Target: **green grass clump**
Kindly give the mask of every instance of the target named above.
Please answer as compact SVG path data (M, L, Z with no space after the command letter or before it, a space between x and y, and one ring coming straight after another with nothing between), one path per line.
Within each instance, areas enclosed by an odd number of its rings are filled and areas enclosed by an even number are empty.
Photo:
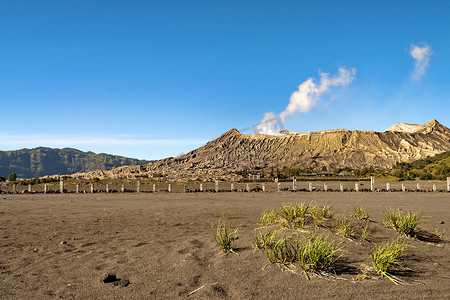
M215 239L217 243L221 249L223 253L233 252L233 248L232 245L235 239L236 239L236 235L237 229L233 230L230 225L225 222L225 220L219 219L219 220L215 236Z
M310 210L310 214L313 220L314 224L318 227L322 226L324 219L328 219L332 217L334 213L331 211L331 207L327 204L326 203L323 207L317 206L313 206Z
M383 246L378 246L372 249L370 253L370 257L373 261L373 265L378 274L383 275L387 277L396 284L398 284L398 281L387 273L388 272L393 270L396 268L403 268L397 261L401 256L406 247L405 242L400 242L397 240L389 243Z
M323 207L317 206L312 207L311 212L311 213L314 217L321 218L332 218L334 214L327 202Z
M260 231L259 232L255 232L255 235L252 240L253 246L258 249L261 249L274 244L277 237L277 235L275 231L274 230L270 230L266 232L265 233Z
M361 236L361 240L365 241L365 239L366 241L368 236L369 230L369 226L368 228L369 223L366 223L364 227L362 229Z
M357 218L363 220L369 220L370 215L369 214L367 210L362 207L362 205L360 206L356 206L354 207L354 211L352 215L351 216L355 218Z
M351 221L345 217L344 216L341 220L340 218L337 228L337 233L342 236L346 238L348 238L352 236L354 230L353 225Z
M314 223L316 226L320 227L325 219L333 218L332 217L334 213L331 211L331 207L327 204L324 206L313 206L312 202L302 202L298 203L284 205L277 210L272 209L264 211L260 218L260 226L269 226L278 223L279 226L290 228L301 228L310 223Z
M296 204L283 205L280 210L279 213L280 217L289 223L295 222L298 218L302 218L306 216L309 212L309 211L311 204L302 202L300 204L296 203Z
M271 209L273 210L268 210L264 211L260 218L260 222L261 226L267 226L271 225L275 223L279 220L278 214L275 210Z
M295 239L291 239L284 236L277 241L271 240L271 242L265 244L264 248L270 262L286 265L290 265L298 263L304 272L306 277L309 279L308 273L316 273L328 269L339 257L335 254L342 249L340 249L340 245L329 239L328 235L323 235L317 236L313 234L303 239L299 238L298 235Z
M281 218L287 222L293 222L297 217L297 213L294 205L290 204L291 205L283 205L280 210L279 213Z
M396 211L388 210L384 216L383 222L385 226L389 227L393 227L398 232L406 235L413 236L416 228L421 217L418 212L414 212L408 211L407 213L400 211Z
M270 262L275 263L279 263L285 265L291 264L295 262L297 257L295 248L292 244L287 237L284 236L279 240L275 243L265 245L265 250L268 258Z
M301 241L297 238L297 259L307 278L309 279L308 272L318 272L326 269L330 267L340 256L335 255L340 251L340 244L336 244L334 241L329 239L328 235L321 235L319 236L313 236L309 238L305 241Z

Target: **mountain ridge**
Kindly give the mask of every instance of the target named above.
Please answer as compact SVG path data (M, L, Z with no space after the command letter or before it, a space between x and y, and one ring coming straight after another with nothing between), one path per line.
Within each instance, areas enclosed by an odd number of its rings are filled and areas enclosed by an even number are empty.
M30 178L47 176L72 174L78 172L87 172L99 169L105 171L110 170L123 165L139 165L148 163L149 161L130 158L102 153L97 154L90 151L86 152L72 148L61 148L38 147L30 149L24 148L19 150L9 151L0 151L0 175L5 177L14 172L21 178Z
M393 167L399 162L408 162L434 155L450 150L450 130L435 120L430 120L416 132L394 131L386 131L382 132L340 129L301 133L291 133L284 135L244 134L233 128L207 144L184 155L154 161L142 166L122 167L108 171L96 171L85 174L78 173L73 175L88 177L108 177L112 178L133 176L145 174L150 175L157 173L174 179L181 178L214 178L244 169L251 170L256 170L278 168L292 168L311 169L329 171L338 168L361 168L365 167L376 169Z

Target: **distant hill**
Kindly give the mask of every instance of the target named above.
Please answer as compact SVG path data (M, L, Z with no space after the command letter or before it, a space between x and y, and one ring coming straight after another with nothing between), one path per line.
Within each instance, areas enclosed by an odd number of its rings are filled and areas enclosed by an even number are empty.
M450 150L450 129L442 125L437 120L431 120L424 125L400 123L392 126L384 132L339 130L331 130L303 133L285 132L281 135L243 134L234 129L230 130L204 146L183 155L151 162L139 167L120 167L107 172L99 171L75 174L75 176L91 177L117 178L130 176L159 174L171 178L198 178L202 177L215 178L222 175L227 176L243 170L268 171L287 168L294 169L306 169L324 171L330 171L340 168L360 169L365 168L377 170L384 169L390 169L400 162L410 163L416 160L434 156Z
M95 170L100 170L107 171L121 166L138 165L142 165L148 163L148 161L129 158L106 154L96 154L92 152L85 152L75 149L69 148L59 149L39 147L32 149L24 149L13 151L0 151L0 176L8 177L9 174L15 172L19 178L31 178L40 177L48 175L62 175L71 174L79 172L87 172Z
M410 163L398 163L393 169L392 174L400 178L407 179L411 179L418 178L422 180L432 180L430 179L444 180L448 177L450 177L450 151L433 156L423 159L418 160Z

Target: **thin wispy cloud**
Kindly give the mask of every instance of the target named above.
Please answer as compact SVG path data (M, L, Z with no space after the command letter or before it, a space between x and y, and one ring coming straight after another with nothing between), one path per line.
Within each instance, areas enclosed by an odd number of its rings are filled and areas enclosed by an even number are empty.
M4 135L0 134L0 146L3 148L11 146L16 147L36 147L40 146L55 147L66 147L89 146L143 146L147 145L156 146L192 146L204 144L209 141L205 139L143 139L128 137L86 137L74 135Z
M411 75L411 78L415 81L420 81L426 72L427 69L430 61L430 57L432 54L431 47L427 45L425 45L422 47L415 45L411 45L410 50L410 54L411 56L414 60L414 69Z

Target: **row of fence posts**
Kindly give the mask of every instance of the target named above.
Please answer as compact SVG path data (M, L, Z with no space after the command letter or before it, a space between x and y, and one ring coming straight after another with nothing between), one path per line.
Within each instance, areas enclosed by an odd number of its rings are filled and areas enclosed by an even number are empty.
M375 177L370 177L370 190L375 192ZM60 180L59 193L65 193L64 185L64 181L63 179ZM292 191L296 192L297 188L297 180L293 179ZM219 193L219 181L215 179L215 186L214 191ZM141 182L137 180L136 192L141 192ZM447 191L450 192L450 177L447 177ZM308 191L313 192L313 185L310 181L308 184ZM328 192L328 186L327 182L323 182L323 190ZM90 193L95 193L94 184L90 184ZM281 183L277 182L277 191L281 193ZM261 189L264 193L266 190L265 183L261 183ZM49 192L47 184L44 184L44 194ZM250 187L249 183L246 183L245 191L250 192ZM401 185L401 189L403 192L406 191L406 186L403 182ZM359 190L359 183L355 183L355 187L354 189L357 193ZM390 183L386 183L386 191L391 191ZM13 186L13 193L16 194L17 192L17 186L15 183ZM342 193L344 191L344 187L342 183L340 183L339 189ZM199 185L199 191L202 192L204 191L202 182ZM80 187L78 183L76 186L76 193L80 193ZM167 191L172 193L172 188L169 182ZM420 192L420 183L416 183L416 190ZM109 185L110 184L106 184L106 193L110 193ZM126 191L123 183L121 186L121 192L123 193ZM32 187L31 183L28 187L28 192L31 193L32 191ZM235 191L234 184L235 183L231 183L231 191ZM156 192L156 184L153 184L152 192ZM436 191L437 189L436 184L433 184L432 191ZM188 186L184 185L184 192L187 192L187 187Z

